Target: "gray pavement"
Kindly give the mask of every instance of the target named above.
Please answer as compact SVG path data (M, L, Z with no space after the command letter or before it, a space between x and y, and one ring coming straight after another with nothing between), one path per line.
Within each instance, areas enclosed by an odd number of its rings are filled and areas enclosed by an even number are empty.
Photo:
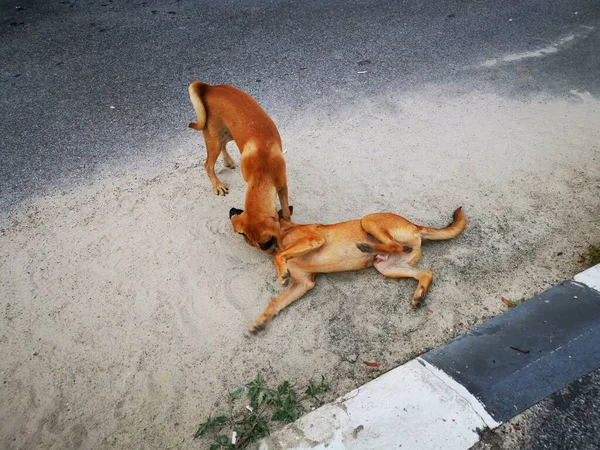
M473 2L409 2L351 1L311 2L111 1L43 1L1 1L0 45L0 147L2 154L0 169L0 207L4 209L31 195L68 181L89 177L110 165L135 160L151 164L164 158L191 118L185 86L195 78L211 83L230 83L253 92L281 125L294 116L296 108L312 96L326 98L332 111L351 100L356 94L415 89L430 81L458 82L469 90L490 82L478 63L489 56L518 52L547 43L577 26L592 27L600 21L600 4L596 1ZM514 80L514 65L498 71L493 88L503 95L528 94L541 91L563 94L572 88L597 94L600 90L600 40L599 30L581 29L590 35L575 48L550 59L528 61L528 69L536 73L535 79ZM356 73L361 68L369 69L368 78Z

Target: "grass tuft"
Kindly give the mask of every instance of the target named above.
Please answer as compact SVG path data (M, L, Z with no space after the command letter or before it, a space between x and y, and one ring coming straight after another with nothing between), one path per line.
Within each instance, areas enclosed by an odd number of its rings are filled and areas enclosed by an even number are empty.
M270 434L269 425L270 421L295 422L301 415L305 409L301 402L310 402L311 406L315 407L323 404L322 395L329 390L329 384L323 375L318 383L311 380L304 391L305 395L299 398L294 386L288 381L284 381L275 389L270 388L262 375L258 374L255 379L248 383L243 387L227 393L230 406L232 412L235 403L241 401L246 393L247 405L243 412L236 417L221 415L213 418L211 413L206 421L200 424L193 438L199 438L212 434L212 442L209 450L224 450L245 449L252 443Z
M587 250L587 254L584 257L586 261L590 266L590 267L595 265L600 264L600 245L590 245Z

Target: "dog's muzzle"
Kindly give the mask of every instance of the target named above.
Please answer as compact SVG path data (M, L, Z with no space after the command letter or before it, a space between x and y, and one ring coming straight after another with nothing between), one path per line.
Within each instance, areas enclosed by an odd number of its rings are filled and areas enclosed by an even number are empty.
M276 238L274 237L273 236L270 240L264 243L260 244L261 243L258 244L261 250L266 251L267 251L273 246L276 244Z

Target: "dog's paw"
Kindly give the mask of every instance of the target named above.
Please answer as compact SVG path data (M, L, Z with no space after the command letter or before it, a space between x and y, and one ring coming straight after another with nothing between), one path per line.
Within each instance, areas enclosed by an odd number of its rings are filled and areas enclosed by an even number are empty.
M224 196L228 194L228 189L225 185L221 184L217 184L219 185L213 187L213 191L215 195L220 195Z
M290 272L288 268L284 274L279 276L279 282L282 286L288 283L288 282L290 278Z
M254 323L249 327L248 331L251 335L256 336L258 333L266 328L266 323L258 321Z
M224 161L224 164L227 168L231 169L235 169L235 164L233 160L229 160L231 161Z
M373 248L372 246L366 243L360 243L355 245L357 246L357 247L361 252L366 253L372 253L374 249Z
M418 295L420 296L413 296L411 305L413 309L417 309L421 307L423 304L424 296L422 295Z

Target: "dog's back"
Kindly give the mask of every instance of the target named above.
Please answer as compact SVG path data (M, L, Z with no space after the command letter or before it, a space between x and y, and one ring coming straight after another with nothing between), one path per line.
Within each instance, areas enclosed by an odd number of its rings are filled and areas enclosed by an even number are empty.
M199 131L207 130L209 134L220 137L224 134L229 134L235 141L241 152L250 138L260 148L276 145L281 149L281 139L275 123L258 103L246 92L229 85L218 85L212 86L195 80L189 87L190 97L198 118L197 123L189 126Z

